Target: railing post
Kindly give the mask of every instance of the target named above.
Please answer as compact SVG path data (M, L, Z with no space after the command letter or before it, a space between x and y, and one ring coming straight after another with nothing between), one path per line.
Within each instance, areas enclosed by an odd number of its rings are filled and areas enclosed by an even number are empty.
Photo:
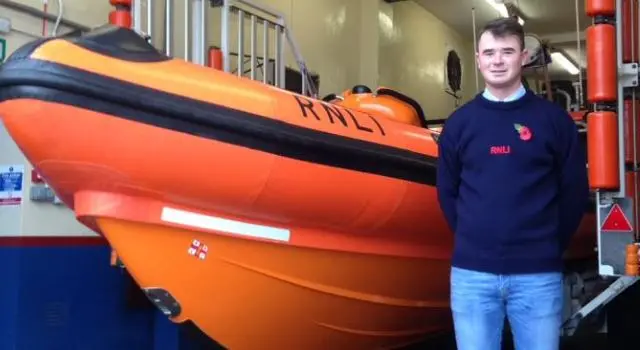
M207 4L207 0L184 0L187 1L195 1L191 6L192 12L192 24L191 28L192 32L191 54L191 58L194 63L201 65L206 65L206 56L207 30L206 32L207 25L206 18Z
M193 35L191 25L191 16L192 0L182 0L184 4L183 23L184 36L183 41L184 48L183 49L183 54L184 60L188 62L192 60L191 49L191 39Z
M157 0L147 0L147 28L146 33L150 38L154 38L154 24L155 22L154 17L155 1ZM142 0L133 0L137 2Z
M238 22L237 55L237 76L243 76L244 66L244 10L238 10Z
M165 12L164 16L165 22L165 44L164 51L167 56L172 56L173 50L173 10L174 6L173 1L175 0L165 0Z
M229 43L228 39L229 33L228 27L229 23L229 17L230 11L229 7L230 3L230 0L223 0L223 5L221 11L221 46L223 66L223 71L230 72L229 49Z
M269 80L270 70L268 69L270 60L269 57L269 22L263 19L263 31L264 29L263 36L263 83L267 84Z
M281 26L277 24L274 24L275 45L274 60L274 85L282 88L285 84L281 81L280 66L285 64L282 61L283 44L281 34L280 36Z
M251 25L250 48L250 78L255 81L256 75L255 71L257 62L256 57L256 41L257 31L256 33L257 27L256 18L257 18L255 14L251 14Z
M133 5L131 8L132 15L133 19L133 28L136 32L141 33L142 31L142 0L134 0L132 1L128 1ZM152 1L154 0L150 0L148 1Z

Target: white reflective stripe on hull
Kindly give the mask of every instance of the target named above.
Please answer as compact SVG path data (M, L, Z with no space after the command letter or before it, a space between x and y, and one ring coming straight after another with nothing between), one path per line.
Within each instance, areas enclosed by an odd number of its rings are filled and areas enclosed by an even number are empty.
M290 239L290 230L286 229L254 224L202 214L166 207L164 207L161 216L161 220L171 223L234 234L259 238L288 242Z

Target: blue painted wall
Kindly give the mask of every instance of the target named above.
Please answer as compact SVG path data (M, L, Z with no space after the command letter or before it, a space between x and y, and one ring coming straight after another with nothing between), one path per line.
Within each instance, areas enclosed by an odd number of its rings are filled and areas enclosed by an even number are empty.
M16 342L18 327L16 323L18 312L18 269L19 251L15 249L2 249L0 246L0 310L4 310L0 314L0 349L13 349L12 345Z
M95 244L42 246L30 244L4 244L0 239L0 265L1 269L0 298L0 349L74 350L78 349L107 350L172 350L203 349L194 343L203 341L187 339L180 327L172 323L147 301L125 270L109 266L110 252L108 246Z

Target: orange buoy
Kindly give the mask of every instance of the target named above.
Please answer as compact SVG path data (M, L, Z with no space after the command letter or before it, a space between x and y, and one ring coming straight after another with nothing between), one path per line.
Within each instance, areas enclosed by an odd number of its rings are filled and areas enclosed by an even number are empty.
M623 119L625 124L624 133L625 162L630 163L635 163L634 151L640 162L640 120L637 119L640 112L640 100L634 100L630 98L624 99L624 112ZM634 138L634 129L635 131L635 141ZM635 114L633 108L635 105Z
M627 244L626 249L625 273L625 274L631 276L636 276L640 275L639 266L640 265L639 256L638 252L639 248L636 244Z
M602 23L590 26L586 31L587 51L587 100L591 103L614 102L617 96L617 72L616 49L616 31L614 25Z
M384 118L396 121L400 123L417 126L422 126L427 127L424 123L424 113L419 104L408 96L392 89L380 87L373 92L371 89L363 85L357 85L343 95L343 99L333 103L347 108L360 111L376 117Z
M619 188L620 183L619 176L618 146L618 140L617 117L616 113L611 111L596 111L590 113L587 118L587 134L588 164L589 184L592 189L614 189Z
M222 52L220 49L213 47L212 46L209 50L209 61L208 63L209 67L219 70L223 70L223 61Z
M115 7L115 10L109 13L109 23L113 25L130 28L132 24L131 9L132 0L110 0L110 4Z
M132 20L130 12L126 11L122 11L116 10L115 11L111 11L109 14L109 23L113 25L130 28L132 24Z
M616 0L586 0L586 14L591 17L600 16L615 16L615 6Z
M638 0L623 0L622 5L622 27L623 63L638 62L638 36L639 32L638 13Z

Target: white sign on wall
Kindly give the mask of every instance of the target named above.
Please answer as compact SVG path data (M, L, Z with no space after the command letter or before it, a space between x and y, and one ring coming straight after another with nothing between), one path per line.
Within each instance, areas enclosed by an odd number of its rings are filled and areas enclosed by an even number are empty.
M24 165L0 165L0 206L17 206L22 203L23 193L24 169Z

